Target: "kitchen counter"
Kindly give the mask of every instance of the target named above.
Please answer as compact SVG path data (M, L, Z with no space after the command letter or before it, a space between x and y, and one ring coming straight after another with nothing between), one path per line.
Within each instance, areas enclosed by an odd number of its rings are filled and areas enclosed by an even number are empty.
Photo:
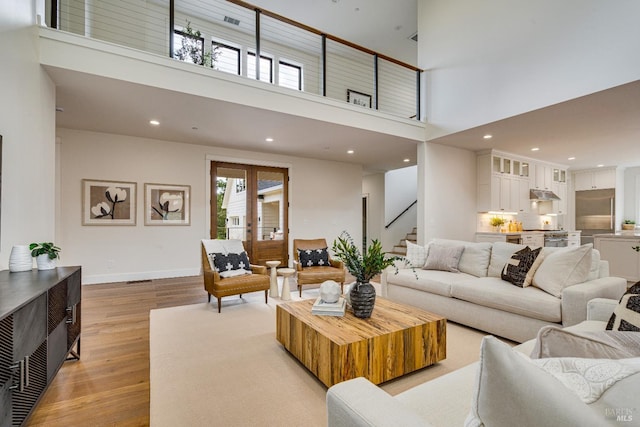
M602 234L596 234L592 237L597 238L632 238L630 239L636 238L640 238L640 230L636 230L635 232L633 231L623 231L614 233Z
M498 236L502 235L506 236L513 235L518 235L518 236L524 233L525 232L476 232L476 235L489 235L489 236L493 235Z
M640 247L640 233L638 230L634 231L629 231L594 235L594 248L599 250L602 259L609 262L610 276L622 277L632 283L640 281L640 252L634 248Z

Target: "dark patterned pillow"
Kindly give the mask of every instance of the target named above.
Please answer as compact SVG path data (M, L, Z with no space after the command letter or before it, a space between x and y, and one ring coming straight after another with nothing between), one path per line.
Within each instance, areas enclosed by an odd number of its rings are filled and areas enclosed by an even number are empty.
M238 254L236 253L223 254L221 253L214 253L208 254L213 258L213 262L215 266L215 271L220 273L221 272L243 269L246 270L250 270L250 265L247 253L244 251Z
M627 291L621 298L618 304L610 318L606 327L606 330L640 332L640 282L638 282L630 287Z
M298 249L298 257L300 262L303 267L318 266L330 266L329 260L328 247L318 249Z
M526 287L525 283L529 272L534 264L540 253L542 248L538 248L533 250L528 246L512 254L510 259L505 265L501 274L501 278L519 287Z

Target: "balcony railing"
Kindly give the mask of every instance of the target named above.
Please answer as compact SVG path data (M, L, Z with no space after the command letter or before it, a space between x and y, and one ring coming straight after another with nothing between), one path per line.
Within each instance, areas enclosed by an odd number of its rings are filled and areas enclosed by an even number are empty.
M237 0L222 0L203 2L199 0L91 0L50 0L49 26L61 30L182 60L211 68L213 73L227 72L281 86L347 102L393 115L420 120L421 70L410 65L281 16Z

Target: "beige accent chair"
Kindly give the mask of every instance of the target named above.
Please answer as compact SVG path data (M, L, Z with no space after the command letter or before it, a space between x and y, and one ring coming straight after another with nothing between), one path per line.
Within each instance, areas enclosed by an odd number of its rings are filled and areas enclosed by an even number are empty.
M252 273L240 276L223 278L214 270L211 267L204 240L201 245L202 263L204 274L204 288L208 295L208 302L210 302L212 295L217 298L218 306L218 313L221 313L221 298L226 296L235 295L242 297L242 293L261 291L265 291L265 303L268 303L268 291L270 287L270 276L268 275L266 266L250 265Z
M305 267L299 262L298 250L319 249L328 247L325 239L293 239L294 253L294 264L297 274L297 281L300 298L302 295L302 286L309 284L320 284L328 280L332 280L340 283L342 292L345 279L345 273L343 261L329 259L331 266L315 266Z

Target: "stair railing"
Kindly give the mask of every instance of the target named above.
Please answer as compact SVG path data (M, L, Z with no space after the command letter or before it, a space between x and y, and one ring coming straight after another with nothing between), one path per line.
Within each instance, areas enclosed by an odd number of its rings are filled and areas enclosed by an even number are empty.
M417 200L416 200L413 202L405 209L390 222L390 223L385 226L385 229L387 229L403 215L412 207L417 204Z

